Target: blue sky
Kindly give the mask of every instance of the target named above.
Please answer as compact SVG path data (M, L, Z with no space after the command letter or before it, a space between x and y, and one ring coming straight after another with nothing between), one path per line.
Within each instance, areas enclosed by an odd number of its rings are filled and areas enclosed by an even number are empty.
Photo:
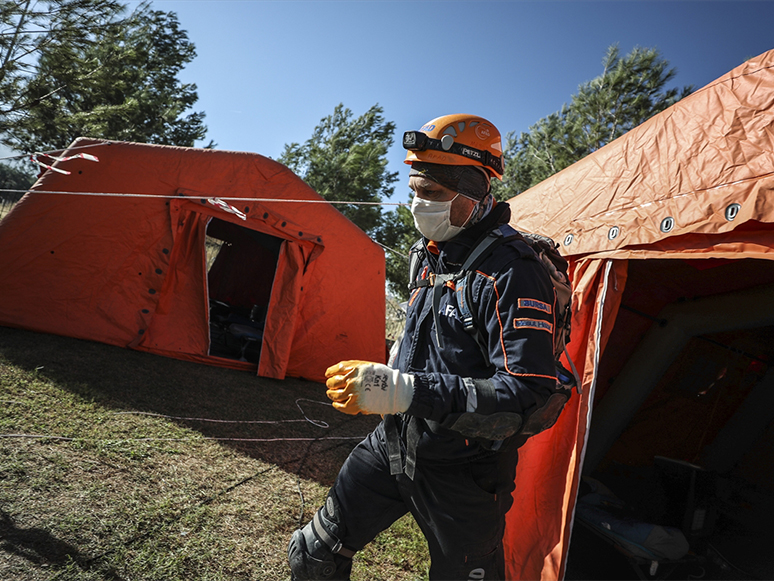
M194 109L205 112L208 135L222 149L255 152L277 158L286 143L306 141L315 126L341 102L358 116L378 102L384 109L385 118L396 123L396 144L389 152L390 170L402 172L394 200L406 199L404 155L399 143L403 131L419 128L427 120L446 113L472 113L488 118L504 133L525 131L538 119L559 109L582 84L601 73L601 61L608 46L617 43L624 54L636 46L656 47L678 72L672 86L703 86L749 58L774 48L774 1L569 1L369 1L153 0L154 9L175 12L197 50L198 57L180 74L183 81L197 83L199 100Z

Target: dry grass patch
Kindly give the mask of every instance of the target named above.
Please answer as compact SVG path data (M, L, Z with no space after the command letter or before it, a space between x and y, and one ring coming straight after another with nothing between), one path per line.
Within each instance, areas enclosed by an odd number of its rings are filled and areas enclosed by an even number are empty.
M323 439L361 437L374 428L376 418L343 416L324 403L324 386L301 380L273 381L242 372L188 363L79 340L0 328L0 434L42 434L46 439L0 438L0 578L22 581L60 579L86 581L101 579L226 580L289 579L285 551L291 532L314 515L356 439ZM403 519L358 556L352 579L425 580L428 563L426 543L412 519ZM285 421L271 424L229 424L135 414L134 411L180 417L256 421ZM204 438L304 438L308 440L272 442L216 441ZM298 398L308 417L328 423L326 430L305 422L295 402ZM55 440L54 435L75 440Z

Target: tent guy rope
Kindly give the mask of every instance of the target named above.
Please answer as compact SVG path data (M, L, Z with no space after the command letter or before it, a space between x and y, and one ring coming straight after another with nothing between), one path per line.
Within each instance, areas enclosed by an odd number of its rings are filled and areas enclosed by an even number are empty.
M332 407L331 402L318 401L305 398L299 398L294 401L303 416L303 419L279 420L229 420L205 418L173 416L158 413L135 411L116 412L112 415L140 415L158 417L169 419L218 423L255 424L275 424L290 423L307 422L317 427L325 429L330 427L326 421L312 419L307 416L299 402L307 402Z
M161 199L183 199L235 201L248 201L261 202L326 204L388 206L411 206L405 202L379 202L335 200L331 201L322 199L318 200L298 199L234 197L218 196L204 196L136 193L80 192L44 190L0 189L0 192L13 193L27 193L63 195L93 196L98 197L127 197Z
M169 442L173 441L180 442L217 441L248 442L310 442L326 440L363 440L366 436L334 436L312 437L290 438L228 438L212 437L190 438L131 438L113 439L97 438L69 437L41 434L0 434L0 438L11 439L42 439L73 442L97 442L110 443L162 441Z
M257 198L210 196L193 196L135 193L80 192L45 190L34 190L4 189L0 188L0 193L28 193L62 195L69 195L103 197L125 197L159 199L194 199L199 200L203 203L208 203L237 215L244 220L246 216L234 208L226 209L222 206L228 206L225 202L241 201L267 203L299 203L345 205L396 206L409 207L410 203L400 202L333 201L323 200L288 199L274 198ZM371 238L373 242L385 249L407 260L407 255Z
M73 442L98 442L109 443L169 441L184 442L218 441L241 442L311 442L327 440L361 440L366 436L328 436L284 438L252 438L216 437L170 438L149 437L127 438L116 439L75 437L41 434L11 433L9 434L0 434L0 438L9 439L24 439L49 440ZM300 402L314 403L331 407L331 403L312 400L305 398L298 398L295 402L304 419L278 420L227 420L207 418L183 417L147 412L133 411L112 413L112 415L123 415L132 414L180 420L223 423L260 424L276 424L306 422L323 429L330 429L329 424L324 421L309 418L301 406ZM20 404L23 402L15 401L13 403Z

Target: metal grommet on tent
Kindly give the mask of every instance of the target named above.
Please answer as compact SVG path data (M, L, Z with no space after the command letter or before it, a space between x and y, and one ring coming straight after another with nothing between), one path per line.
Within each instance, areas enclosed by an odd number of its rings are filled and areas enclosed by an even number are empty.
M615 226L614 226L609 229L608 234L608 240L612 240L618 237L620 231L619 227Z
M741 205L737 203L733 203L726 207L725 213L725 217L727 221L733 221L736 217L741 209Z
M564 240L564 244L565 246L569 246L573 241L574 237L573 234L567 234Z
M661 221L660 228L661 232L667 233L671 231L674 227L675 223L673 217L670 216L665 218Z

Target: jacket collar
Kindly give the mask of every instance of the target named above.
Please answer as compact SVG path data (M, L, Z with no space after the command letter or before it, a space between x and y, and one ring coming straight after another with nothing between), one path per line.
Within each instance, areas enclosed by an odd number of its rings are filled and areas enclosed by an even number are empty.
M511 214L510 206L503 202L498 202L492 208L488 215L475 225L467 228L450 240L436 244L440 252L433 266L433 270L438 273L444 273L456 271L460 268L466 256L479 240L493 230L501 225L509 222ZM424 244L427 249L428 240L424 238Z

